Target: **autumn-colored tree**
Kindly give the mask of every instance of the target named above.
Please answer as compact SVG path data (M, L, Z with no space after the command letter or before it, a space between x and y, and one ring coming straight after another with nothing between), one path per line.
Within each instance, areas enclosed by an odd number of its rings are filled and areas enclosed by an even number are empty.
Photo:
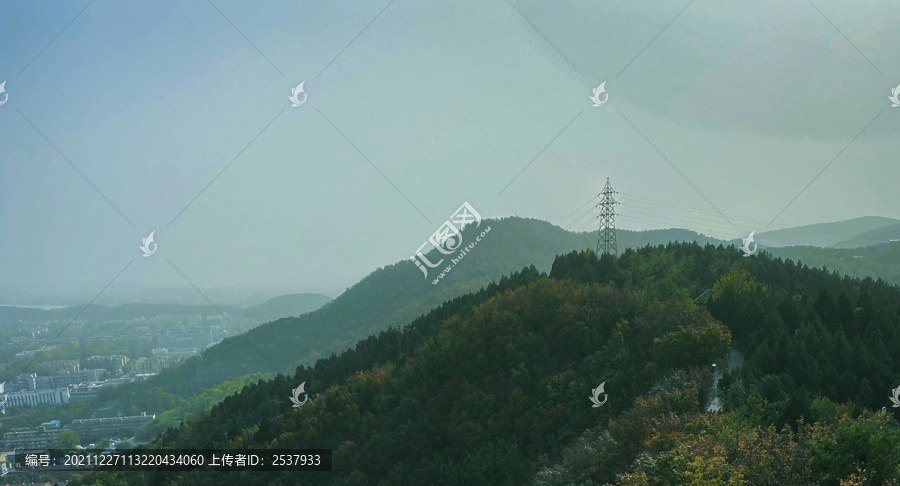
M730 291L737 295L749 293L757 289L759 284L750 276L748 269L740 268L733 270L719 279L713 286L713 299L720 299L726 291Z

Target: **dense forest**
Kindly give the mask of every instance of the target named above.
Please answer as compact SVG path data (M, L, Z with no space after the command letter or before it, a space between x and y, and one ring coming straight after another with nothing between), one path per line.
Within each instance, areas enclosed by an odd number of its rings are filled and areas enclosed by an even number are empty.
M130 415L146 412L168 417L191 417L193 413L184 414L185 409L200 410L195 403L209 403L204 391L210 388L227 389L225 382L233 384L249 375L289 373L299 365L312 366L321 358L355 345L359 340L393 327L403 326L447 301L477 290L532 263L538 271L550 272L557 255L593 247L596 243L596 232L574 233L540 220L511 217L483 220L479 229L490 226L494 229L463 262L436 285L425 279L411 262L404 261L376 270L321 309L299 316L283 318L257 327L242 335L229 338L180 366L165 370L161 375L139 384L127 385L82 406L78 418L88 417L100 409L112 409ZM900 284L900 246L893 244L851 250L808 247L775 248L770 250L776 257L800 259L810 266L825 266L853 276L883 276L889 283ZM636 231L618 231L619 248L638 248L648 245L656 246L672 241L695 241L717 245L723 243L688 230L669 229ZM696 295L712 282L682 282L690 288L690 295ZM440 258L435 249L429 257L435 262ZM844 232L861 230L857 225ZM463 241L470 240L466 229ZM800 229L800 238L806 234Z
M556 258L548 275L528 267L478 291L451 300L400 329L393 328L363 340L353 349L298 368L294 374L248 385L196 419L165 432L149 446L167 448L329 448L334 451L335 471L312 473L90 473L73 482L82 485L147 484L302 484L593 485L900 485L900 425L892 418L890 391L900 383L900 291L881 281L854 279L763 254L744 259L733 247L671 244L627 251L619 257L577 251ZM742 367L729 370L714 387L712 363L722 366L732 349L747 356ZM312 400L302 408L292 408L287 398L298 383L304 382ZM602 407L592 407L588 396L602 382L609 399ZM723 410L710 413L706 404L717 394ZM693 301L708 290L706 306Z
M87 416L98 407L112 407L126 414L159 413L178 407L186 400L193 400L200 391L249 374L287 372L301 364L312 365L332 352L340 352L354 345L360 340L389 328L407 324L449 300L478 290L491 282L531 264L545 271L549 271L556 255L595 245L596 235L592 233L573 233L540 220L513 218L485 219L477 231L490 225L493 230L466 259L437 285L432 285L410 261L404 261L376 270L320 309L302 315L282 318L259 326L239 336L230 337L177 367L167 369L158 376L136 385L121 387L120 393L108 394L85 408ZM688 230L663 230L639 232L620 231L620 245L644 246L647 242L664 243L672 239L709 239ZM435 250L428 255L434 262L440 259ZM467 229L463 234L466 242L472 238Z

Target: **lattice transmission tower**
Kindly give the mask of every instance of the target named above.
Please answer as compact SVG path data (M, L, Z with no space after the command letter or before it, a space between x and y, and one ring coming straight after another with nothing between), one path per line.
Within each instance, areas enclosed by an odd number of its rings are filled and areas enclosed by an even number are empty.
M618 193L612 189L609 178L608 177L603 191L598 195L602 195L601 202L596 206L601 209L601 214L597 217L600 219L600 223L598 235L597 250L597 255L608 254L617 254L616 232L615 225L615 206L617 203L613 196Z

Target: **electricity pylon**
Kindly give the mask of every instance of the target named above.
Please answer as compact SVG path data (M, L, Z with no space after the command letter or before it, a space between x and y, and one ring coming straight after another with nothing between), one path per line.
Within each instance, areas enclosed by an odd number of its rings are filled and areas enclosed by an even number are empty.
M609 178L607 178L606 184L603 190L599 195L603 196L601 202L596 206L601 209L601 214L599 215L600 223L598 235L597 250L597 255L608 254L617 254L617 249L615 223L615 206L617 203L613 197L616 193L611 186Z

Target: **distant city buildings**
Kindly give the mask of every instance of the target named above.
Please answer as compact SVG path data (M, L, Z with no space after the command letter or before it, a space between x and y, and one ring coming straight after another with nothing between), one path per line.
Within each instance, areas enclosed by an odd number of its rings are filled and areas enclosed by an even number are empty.
M88 369L70 373L34 377L34 389L42 389L55 388L74 385L81 383L86 383L99 381L105 377L107 371L100 369Z
M224 330L218 326L210 326L206 327L171 329L157 333L157 348L154 355L174 355L195 354L220 341L224 338L226 334Z
M153 359L160 358L185 359L198 354L200 350L196 348L190 349L170 350L166 348L155 348L151 350L151 355Z
M70 402L69 388L58 388L56 389L45 389L18 391L3 394L5 401L0 405L0 409L4 409L12 407L30 407L48 404L59 405Z
M21 383L17 381L13 382L7 382L1 387L2 389L1 393L8 393L23 390L27 390L28 388L25 383Z
M23 374L18 376L15 383L0 384L0 410L12 407L31 407L43 405L60 405L74 401L83 401L95 397L101 386L115 386L129 382L134 379L100 381L107 375L106 370L98 369L90 369L66 373L42 376L34 374Z
M145 379L144 375L137 374L133 376L127 377L115 378L97 382L87 383L83 383L69 387L70 393L70 401L74 402L81 401L87 401L97 396L101 390L112 388Z
M121 354L115 354L117 355L93 356L84 360L85 367L93 369L105 369L110 371L114 371L120 368L124 368L129 361L128 356Z
M95 398L103 387L103 383L90 383L86 384L82 384L76 385L70 388L70 401L74 402L85 401Z
M104 438L128 438L134 436L138 428L154 419L156 415L149 415L143 413L138 416L132 416L86 419L76 419L72 421L72 426L80 438L81 443L89 443L98 441Z
M119 386L148 378L181 361L184 357L172 356L142 357L130 362L125 355L111 355L107 356L94 356L84 361L91 366L101 365L115 367L118 371L115 378L107 378L110 372L106 369L87 369L50 375L20 374L13 383L0 383L0 402L6 402L0 405L0 410L12 407L30 407L50 404L59 405L71 402L87 401L98 396L101 390ZM121 366L126 366L129 372L125 377ZM68 362L67 365L77 366L77 362Z
M100 381L106 374L106 370L96 369L89 369L68 373L48 375L26 374L19 375L16 380L30 390L51 389L69 386L81 383Z
M0 448L5 450L24 449L34 449L51 448L57 446L58 434L64 430L70 429L61 427L59 421L54 421L43 424L36 428L16 428L4 433L0 437Z
M80 371L80 364L78 360L46 360L41 362L41 366L52 371L52 374L65 374Z
M134 360L130 362L128 368L130 373L158 373L163 370L172 366L183 360L184 356L173 356L165 354L163 355L157 355L149 358L143 357Z
M142 414L138 416L111 417L107 418L77 419L73 420L71 426L61 426L59 419L44 423L34 428L14 428L0 435L0 450L53 448L58 446L58 434L65 430L72 430L77 433L81 444L93 443L105 438L112 439L132 438L139 428L154 419L155 415Z

